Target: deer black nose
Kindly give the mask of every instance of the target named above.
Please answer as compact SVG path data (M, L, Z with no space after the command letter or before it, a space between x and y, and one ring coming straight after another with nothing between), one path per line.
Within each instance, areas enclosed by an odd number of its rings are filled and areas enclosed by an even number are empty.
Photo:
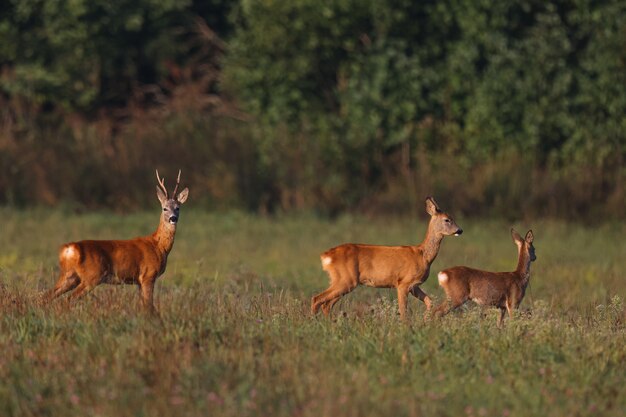
M171 216L169 220L172 223L176 223L178 221L178 217L176 216Z
M455 233L456 236L458 236L462 234L463 232L463 231L460 227Z

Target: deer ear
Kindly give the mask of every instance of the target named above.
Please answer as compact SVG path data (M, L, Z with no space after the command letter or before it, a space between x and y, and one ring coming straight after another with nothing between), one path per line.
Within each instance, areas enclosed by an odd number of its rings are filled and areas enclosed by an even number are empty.
M182 204L187 200L189 192L188 188L187 187L181 191L176 198L179 203Z
M162 205L167 201L167 197L163 191L159 186L156 186L157 194L157 196Z
M516 244L519 243L523 242L523 240L520 234L512 228L511 229L511 235L513 239L513 240Z
M426 212L430 215L432 216L441 211L438 205L434 199L435 198L428 196L430 197L427 197L425 202L426 204Z
M534 237L532 230L529 230L526 235L525 237L525 241L530 244L533 243Z

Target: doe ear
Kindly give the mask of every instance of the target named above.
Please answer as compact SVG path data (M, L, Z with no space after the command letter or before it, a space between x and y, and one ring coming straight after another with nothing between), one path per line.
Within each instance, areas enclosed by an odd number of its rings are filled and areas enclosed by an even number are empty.
M511 235L515 243L519 243L523 242L523 240L520 234L512 228L511 229Z
M530 244L533 243L534 237L532 230L529 230L526 235L525 237L525 241Z
M157 194L157 196L159 200L162 205L167 201L167 197L163 191L159 186L156 186Z
M182 204L187 200L189 192L188 188L187 187L181 191L176 198L179 203Z
M432 216L441 211L437 203L432 196L428 196L430 197L427 197L425 202L426 204L426 212L430 215Z

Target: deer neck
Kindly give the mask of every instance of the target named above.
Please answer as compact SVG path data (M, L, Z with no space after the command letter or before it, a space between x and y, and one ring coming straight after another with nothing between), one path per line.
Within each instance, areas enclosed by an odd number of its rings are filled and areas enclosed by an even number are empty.
M171 250L173 246L176 230L176 226L168 223L163 218L161 215L161 220L156 230L153 235L153 238L156 243L157 248L160 253L167 255Z
M518 263L516 271L521 278L522 282L524 286L528 283L530 276L530 263L531 265L530 255L520 247L518 257Z
M438 253L442 241L444 236L431 230L430 226L424 240L421 245L422 246L425 260L429 265L434 261Z

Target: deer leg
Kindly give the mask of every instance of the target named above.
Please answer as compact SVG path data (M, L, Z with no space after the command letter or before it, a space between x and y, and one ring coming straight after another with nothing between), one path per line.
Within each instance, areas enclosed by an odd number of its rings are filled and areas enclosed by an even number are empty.
M430 297L417 285L415 285L410 289L410 293L417 298L425 303L427 312L430 311L432 305L432 301Z
M153 303L153 299L154 281L150 282L146 282L141 284L141 288L142 302L143 308L151 314L155 314L156 310Z
M408 292L409 292L408 288L401 286L397 287L399 309L401 320L404 321L406 320L407 298Z
M74 300L82 297L88 293L101 283L103 278L103 274L99 270L93 271L84 270L76 272L80 280L80 283L70 295L69 298L70 300Z
M328 316L334 305L338 302L341 297L342 296L338 296L331 300L325 302L321 307L323 312L325 316Z
M328 315L332 306L344 295L352 291L354 288L342 286L338 288L330 288L328 293L319 298L317 302L313 308L315 312L322 306L323 311L325 315ZM331 304L326 308L326 303Z
M45 294L44 299L46 301L51 301L66 293L67 292L72 290L78 286L81 281L75 273L72 272L63 274L59 279L52 290L50 290Z
M331 286L322 292L312 297L311 302L311 312L313 315L317 313L318 310L321 305L320 300L325 298L332 290L333 289L332 284Z
M354 276L350 272L345 270L340 274L337 269L331 269L327 271L330 277L331 285L326 290L312 298L311 310L312 314L316 314L320 307L323 307L324 314L327 316L335 302L344 295L352 291L357 285L356 279L353 280L349 279L342 279L342 278ZM324 307L327 302L333 302L328 307Z
M70 300L74 300L78 299L82 297L92 290L96 285L91 284L87 284L86 281L81 281L74 291L70 294L69 298Z

